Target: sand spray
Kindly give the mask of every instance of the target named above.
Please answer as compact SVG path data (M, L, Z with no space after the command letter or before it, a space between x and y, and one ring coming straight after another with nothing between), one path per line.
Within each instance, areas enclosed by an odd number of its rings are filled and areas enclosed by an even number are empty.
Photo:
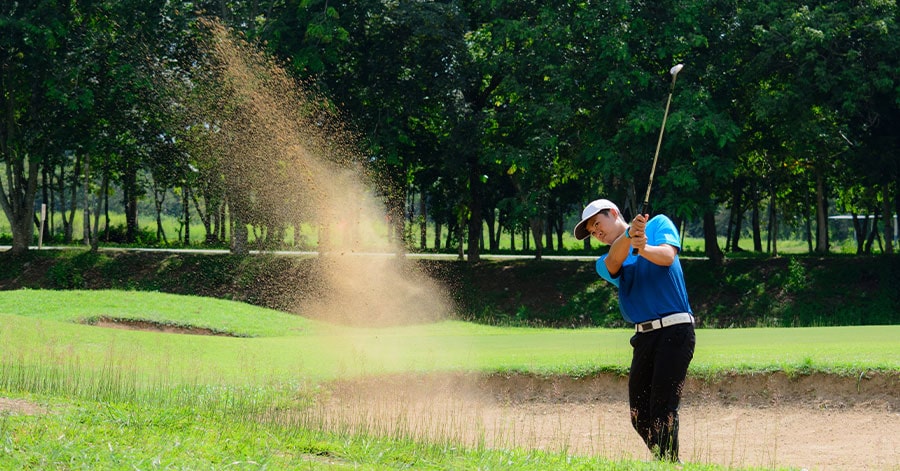
M297 306L290 310L309 317L342 324L377 326L430 322L450 316L452 308L441 285L404 257L402 248L386 238L386 211L375 191L356 137L344 127L331 105L294 79L277 63L217 22L204 21L208 34L202 52L209 69L196 73L192 83L183 110L195 129L190 144L202 166L221 178L227 193L234 226L240 228L252 224L274 228L289 224L298 229L302 224L318 230L318 257L315 276L306 277L313 286L298 287Z

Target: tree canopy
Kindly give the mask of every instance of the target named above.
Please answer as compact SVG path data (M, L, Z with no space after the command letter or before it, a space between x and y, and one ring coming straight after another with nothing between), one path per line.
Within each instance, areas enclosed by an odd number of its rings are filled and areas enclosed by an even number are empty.
M586 202L603 195L633 214L644 196L671 79L667 71L678 62L686 63L675 88L651 196L651 211L702 228L707 255L716 260L736 249L741 231L753 233L754 250L762 251L762 233L772 254L780 221L805 233L812 252L829 252L828 216L838 212L854 215L859 253L870 251L874 240L893 252L893 216L900 211L900 53L896 1L790 3L767 0L553 2L493 0L395 1L373 0L264 0L244 1L31 0L4 4L0 13L0 67L2 118L0 125L0 204L13 230L12 250L26 250L34 237L37 204L48 204L63 226L48 228L71 242L76 208L84 212L84 241L97 245L100 214L108 210L110 195L120 196L126 217L125 242L140 238L137 202L151 197L156 202L157 238L166 238L159 216L167 198L180 198L179 216L188 231L191 213L203 220L205 242L214 243L258 228L275 240L310 217L292 193L260 193L260 184L222 167L224 154L266 154L272 147L246 145L246 139L217 147L204 138L242 104L219 102L184 110L186 96L199 96L215 79L215 61L201 46L209 32L201 25L212 18L227 26L228 33L284 70L314 104L298 121L328 115L348 128L388 210L393 237L413 247L412 226L427 221L448 235L431 246L454 247L476 262L482 250L497 251L500 233L517 234L536 256L561 245L569 224ZM716 238L725 229L730 237L723 249ZM427 245L424 225L417 245ZM189 231L177 238L190 243Z

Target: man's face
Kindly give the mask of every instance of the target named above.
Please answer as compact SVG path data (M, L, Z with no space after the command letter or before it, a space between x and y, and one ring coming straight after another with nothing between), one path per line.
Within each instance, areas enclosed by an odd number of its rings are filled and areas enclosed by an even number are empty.
M605 210L590 218L586 224L586 228L592 237L605 244L610 245L621 235L622 229L616 224L617 216L613 210Z

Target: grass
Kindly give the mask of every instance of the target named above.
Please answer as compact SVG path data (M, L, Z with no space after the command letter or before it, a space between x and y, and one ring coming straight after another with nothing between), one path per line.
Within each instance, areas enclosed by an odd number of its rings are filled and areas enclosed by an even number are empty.
M54 321L84 323L104 316L127 320L138 320L173 326L190 326L207 328L241 337L272 337L298 334L311 324L305 318L273 310L256 307L247 304L216 299L173 295L139 291L85 290L62 291L46 290L18 290L0 293L2 301L1 313Z
M73 403L59 402L47 404L55 412L37 417L0 417L0 438L4 439L5 452L0 455L0 466L4 469L268 469L477 469L481 470L510 469L543 471L549 469L592 470L663 470L673 468L664 464L617 461L517 449L471 449L456 447L452 443L422 444L402 437L382 438L312 430L303 424L248 421L247 416L217 407L190 408L173 406L165 407L121 403L103 404L101 411L93 402L78 401ZM714 470L723 468L714 466L690 464L684 470Z
M337 326L240 303L190 296L124 291L61 291L21 290L0 293L0 397L25 399L48 410L35 416L0 414L0 468L7 469L409 469L672 469L666 464L622 461L531 450L459 446L453 439L424 444L403 433L354 433L305 412L320 380L403 371L468 371L584 375L605 371L624 373L630 360L629 329L587 329L569 330L495 327L452 321L426 325L371 329ZM700 330L692 375L779 370L795 374L823 371L848 375L865 370L900 371L900 354L895 347L900 326ZM98 315L181 325L211 326L242 337L193 336L98 328L78 323ZM684 469L722 469L714 465L688 464Z
M51 356L65 350L91 364L102 364L114 357L148 371L167 365L186 367L184 380L195 381L199 375L234 384L263 381L285 382L299 376L318 379L367 374L444 370L511 371L539 374L585 375L604 371L625 372L630 360L630 330L595 328L570 330L488 326L457 321L420 325L370 329L338 326L241 303L190 296L130 291L75 291L21 290L0 292L0 339L8 351L42 352ZM900 354L895 347L900 326L861 326L782 329L777 328L698 330L698 348L691 369L701 375L737 370L749 372L809 368L810 362L817 371L852 372L861 368L900 370ZM205 327L247 338L165 335L149 332L100 329L78 323L97 315L165 324Z

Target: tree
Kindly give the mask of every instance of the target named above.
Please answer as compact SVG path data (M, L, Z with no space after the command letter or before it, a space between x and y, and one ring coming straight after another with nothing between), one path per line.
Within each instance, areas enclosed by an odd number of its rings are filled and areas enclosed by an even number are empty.
M0 204L11 225L13 238L11 252L25 252L33 238L34 230L36 190L43 160L49 152L61 152L62 142L65 138L66 122L71 113L76 114L91 98L88 93L78 87L78 78L81 68L77 66L78 37L70 32L82 22L76 5L48 0L30 2L16 2L4 4L0 24L0 79L3 91L0 101L0 162L4 163L5 176L0 182Z
M814 199L817 216L817 251L827 252L827 182L843 179L834 172L838 167L852 171L865 170L867 165L853 167L840 164L841 160L851 158L854 152L847 152L848 146L859 145L871 136L875 116L888 116L897 109L896 90L885 79L897 72L896 5L872 2L852 3L824 1L801 6L761 1L746 10L742 22L753 26L751 70L758 95L753 106L760 122L765 121L782 136L782 143L791 149L789 159L797 159L811 176L794 181L813 181L816 194ZM897 167L872 160L881 172Z

